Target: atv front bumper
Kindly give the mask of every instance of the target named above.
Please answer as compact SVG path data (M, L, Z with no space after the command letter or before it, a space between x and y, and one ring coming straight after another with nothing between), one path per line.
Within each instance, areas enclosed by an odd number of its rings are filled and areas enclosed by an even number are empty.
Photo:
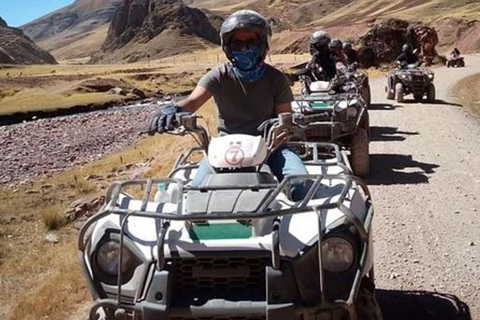
M232 301L221 299L214 299L206 301L200 301L187 306L180 306L168 305L168 296L161 293L167 290L168 271L155 271L149 291L144 300L139 301L134 304L120 303L113 299L101 299L97 300L91 310L90 319L96 319L96 311L102 307L114 311L115 319L150 320L168 320L220 319L271 320L302 320L325 320L356 319L356 312L353 296L359 290L360 280L355 282L350 293L352 299L332 301L325 301L310 305L300 303L292 301L282 301L277 303L271 300L282 300L282 295L288 295L291 288L287 288L283 281L281 273L270 268L267 272L268 286L270 290L267 295L270 301Z

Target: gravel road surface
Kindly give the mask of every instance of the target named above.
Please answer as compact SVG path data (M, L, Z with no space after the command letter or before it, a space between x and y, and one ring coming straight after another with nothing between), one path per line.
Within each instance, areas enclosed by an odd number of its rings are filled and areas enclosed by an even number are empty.
M480 125L460 106L455 104L451 90L458 80L480 72L480 56L468 56L466 69L448 69L444 67L435 69L435 81L438 101L434 104L408 102L397 105L394 101L386 100L384 92L385 78L372 81L373 105L370 115L372 129L371 158L371 175L367 181L372 192L376 212L374 224L375 232L376 271L378 296L386 319L471 319L480 319Z

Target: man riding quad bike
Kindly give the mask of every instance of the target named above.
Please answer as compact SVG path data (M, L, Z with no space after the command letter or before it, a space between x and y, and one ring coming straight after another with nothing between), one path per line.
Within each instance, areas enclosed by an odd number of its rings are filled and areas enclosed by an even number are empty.
M352 176L345 156L335 144L288 141L303 132L290 112L265 121L261 126L263 136L233 134L211 139L197 121L196 114L176 114L174 123L176 129L170 134L194 134L200 146L180 156L168 178L116 182L108 189L103 208L83 225L79 235L79 261L94 301L88 320L226 319L305 320L383 319L375 296L372 230L373 208L369 191L362 181ZM294 151L306 168L306 174L287 176L280 182L266 164L268 157L284 146ZM209 170L198 186L193 183L199 173L199 164L195 159L194 152L205 153ZM293 201L292 186L300 183L305 186L306 192L303 198Z
M374 212L369 192L364 183L352 176L346 157L336 145L305 142L302 128L291 113L292 94L283 73L263 62L269 47L270 26L264 17L253 11L239 11L227 18L221 28L222 47L231 62L209 72L186 100L166 105L153 117L148 129L149 133L193 134L200 146L180 156L168 178L130 181L114 183L107 193L105 204L99 213L86 222L79 235L80 263L95 301L89 320L98 319L102 308L106 320L120 319L139 320L172 319L285 319L307 320L328 319L382 319L381 312L374 295L374 277L371 224ZM214 95L219 117L218 127L221 137L212 139L197 122L198 116L192 113ZM203 153L204 159L199 162L192 154Z
M361 94L357 92L357 85L345 74L330 81L312 81L307 70L303 70L304 74L299 76L302 83L301 96L296 98L292 106L294 112L298 114L298 123L305 127L305 136L307 141L318 142L333 142L350 151L350 160L353 171L356 175L363 177L367 175L369 171L369 118L367 105Z
M460 56L460 51L456 48L454 48L450 55L447 59L446 65L448 68L453 67L465 67L465 63L464 59L465 58Z
M371 100L371 90L369 84L368 74L358 70L358 63L347 63L348 59L343 52L343 48L342 41L338 39L331 40L327 33L322 30L313 33L310 38L310 51L312 55L311 61L306 65L305 69L300 70L293 78L295 81L299 81L299 75L309 75L311 81L330 81L337 77L340 77L350 84L349 92L354 91L361 94L369 107Z
M402 49L403 53L397 58L397 69L392 72L388 75L388 79L387 86L385 87L387 99L396 99L397 102L404 102L404 95L413 94L415 101L421 101L425 95L428 101L431 102L435 101L434 73L427 69L420 69L421 62L416 54L413 53L411 44L405 44Z

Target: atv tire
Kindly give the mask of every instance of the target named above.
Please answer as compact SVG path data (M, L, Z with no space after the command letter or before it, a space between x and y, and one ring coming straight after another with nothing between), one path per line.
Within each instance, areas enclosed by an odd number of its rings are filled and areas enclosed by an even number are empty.
M357 320L382 320L383 318L381 310L377 300L375 296L375 287L373 283L369 278L365 277L362 281L357 297L356 304Z
M458 66L461 67L465 67L465 63L464 60L460 60L462 61L459 61Z
M361 177L366 177L369 172L369 143L368 128L359 127L356 132L352 140L350 150L350 161L354 175Z
M395 86L395 98L398 103L400 103L404 102L404 94L403 85L401 83L397 83Z
M367 105L367 108L370 107L371 101L371 91L369 86L366 86L362 87L362 97L365 101Z
M436 94L435 87L433 84L430 84L427 90L427 101L432 103L434 102L436 98Z
M394 98L394 92L392 92L392 90L388 87L390 86L385 86L386 98L388 100L393 100Z
M416 94L415 93L414 98L416 101L421 101L423 97L423 94Z

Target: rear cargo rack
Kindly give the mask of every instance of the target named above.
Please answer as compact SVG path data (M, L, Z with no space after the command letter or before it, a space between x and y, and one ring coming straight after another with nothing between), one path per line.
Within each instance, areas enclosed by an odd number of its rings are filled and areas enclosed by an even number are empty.
M105 205L101 211L87 220L80 231L78 246L81 252L80 256L82 260L86 247L88 230L99 220L111 214L121 215L119 260L122 261L124 247L125 227L129 218L133 216L150 218L160 220L161 227L157 240L157 257L156 266L157 270L162 270L165 264L164 241L171 221L239 220L263 219L269 217L280 217L286 215L299 214L313 211L317 213L319 230L322 230L326 212L332 209L337 209L341 211L349 222L354 225L363 241L368 241L368 236L374 212L370 193L365 183L360 179L351 175L338 146L326 143L309 143L300 142L289 144L293 147L303 146L317 151L321 148L333 153L335 161L331 164L319 158L317 153L308 163L327 166L340 165L345 171L339 174L295 175L287 177L278 185L227 187L229 188L207 188L207 190L228 190L269 188L273 191L262 202L257 211L245 213L219 212L207 214L183 214L183 192L200 189L186 185L179 179L150 179L121 182L115 182L108 191ZM360 260L360 267L355 276L348 300L344 301L327 302L325 298L324 277L321 248L322 240L321 231L318 236L318 250L321 300L321 307L337 307L344 308L353 319L355 315L354 303L361 281L361 272L368 256L368 246L364 245ZM153 187L159 183L174 184L178 187L177 197L173 201L177 204L176 211L168 213L148 211L147 206ZM290 208L281 210L269 210L269 207L279 194L291 184L292 180L298 181L302 180L311 182L305 197L302 201L294 203ZM141 311L138 305L127 303L122 297L122 263L119 262L117 295L117 299L97 299L90 313L91 320L99 307L121 308L130 312ZM327 201L319 205L308 205L324 181L333 179L343 181L343 187L336 200ZM120 208L118 201L123 190L127 187L134 185L142 186L144 190L140 210L132 210ZM344 203L350 196L349 192L354 186L362 190L365 197L367 215L363 223ZM273 226L271 255L273 268L278 268L280 259L279 253L278 226ZM273 224L278 224L279 220L275 218ZM182 160L176 163L182 167ZM91 286L94 280L89 279Z

